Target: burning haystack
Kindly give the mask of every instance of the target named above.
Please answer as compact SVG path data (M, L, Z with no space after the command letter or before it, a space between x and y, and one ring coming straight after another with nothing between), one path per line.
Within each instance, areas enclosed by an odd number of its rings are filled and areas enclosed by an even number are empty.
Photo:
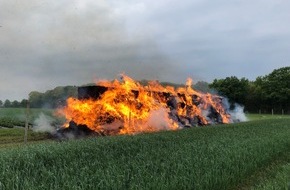
M223 98L219 96L210 94L206 94L196 91L191 88L192 84L192 80L188 78L185 87L176 89L170 86L164 87L155 81L149 82L149 85L144 86L127 76L122 75L122 81L115 80L111 82L107 81L100 81L94 86L78 87L78 98L71 98L67 99L67 105L58 111L62 115L66 118L65 128L78 128L78 127L104 135L117 134L133 134L145 132L150 132L162 130L176 130L181 128L206 125L220 123L231 123L231 116L227 111L223 104Z

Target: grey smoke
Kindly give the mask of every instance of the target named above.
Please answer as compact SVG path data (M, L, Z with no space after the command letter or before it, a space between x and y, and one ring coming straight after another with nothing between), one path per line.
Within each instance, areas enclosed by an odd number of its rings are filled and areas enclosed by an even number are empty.
M25 2L13 0L1 3L0 11L1 25L6 27L0 30L0 61L6 64L1 70L0 82L9 80L9 85L12 88L7 89L7 84L0 85L0 92L4 92L8 95L0 95L0 99L20 99L25 98L33 90L42 91L58 86L69 85L81 85L89 83L96 79L112 79L122 72L136 79L156 79L163 80L171 76L178 71L179 66L173 64L171 60L161 51L155 40L141 31L138 36L134 35L128 35L125 27L123 17L116 18L115 10L105 1L84 1L84 2L73 0L69 2L61 0L57 3L51 3L47 0L41 1L30 0ZM23 92L22 97L18 97L20 89ZM21 80L17 79L18 76Z
M54 133L56 132L56 128L51 125L51 123L52 123L54 119L49 116L45 115L44 113L40 113L38 117L38 118L35 119L33 127L33 131L38 132L45 132Z
M229 111L229 112L231 115L232 120L233 122L237 122L239 121L241 122L248 121L248 119L245 114L244 111L244 107L236 103L234 106L234 109Z
M233 109L230 109L230 104L227 98L224 97L222 101L222 102L224 106L228 111L228 112L231 116L232 122L241 122L248 121L248 119L245 114L244 111L244 106L242 106L236 103L234 104Z
M150 115L148 120L147 125L152 127L158 130L169 130L170 128L170 123L168 122L169 120L168 110L164 108L161 108L157 110L150 111Z

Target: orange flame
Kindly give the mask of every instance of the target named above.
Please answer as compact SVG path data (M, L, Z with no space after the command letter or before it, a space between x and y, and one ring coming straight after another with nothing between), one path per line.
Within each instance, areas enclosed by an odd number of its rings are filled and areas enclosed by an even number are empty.
M143 86L139 83L126 75L121 75L122 81L114 80L113 82L101 81L96 85L109 88L97 99L83 99L67 98L67 106L58 111L65 116L67 123L63 126L69 126L69 122L73 121L78 125L85 125L92 130L99 133L133 134L143 132L150 132L162 130L175 130L185 125L189 125L193 123L204 125L212 123L211 119L204 112L209 109L215 110L215 113L221 117L221 123L230 123L230 115L228 115L222 105L220 97L214 95L201 93L192 89L192 80L188 79L184 88L179 88L175 91L174 87L164 87L155 81L151 81L147 86Z

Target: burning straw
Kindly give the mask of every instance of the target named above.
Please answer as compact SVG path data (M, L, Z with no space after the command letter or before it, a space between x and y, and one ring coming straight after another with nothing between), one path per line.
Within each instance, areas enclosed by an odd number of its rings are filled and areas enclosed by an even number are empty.
M122 75L121 81L116 80L112 81L102 81L97 83L96 86L83 87L79 87L79 95L78 99L74 98L67 98L67 106L57 111L66 118L66 123L63 127L69 127L72 122L78 126L85 126L95 132L102 134L132 134L144 132L150 132L162 130L175 130L186 127L200 126L219 123L232 123L231 117L223 103L223 98L219 96L207 93L202 93L192 89L192 80L188 79L185 86L177 89L170 86L164 87L155 81L149 82L149 84L144 86L126 75Z

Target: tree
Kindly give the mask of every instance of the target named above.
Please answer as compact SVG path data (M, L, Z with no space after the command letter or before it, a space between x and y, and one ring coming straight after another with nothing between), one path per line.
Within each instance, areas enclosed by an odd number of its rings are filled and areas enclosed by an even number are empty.
M42 98L43 94L39 92L35 91L33 91L29 93L29 97L30 105L32 108L38 108L42 107L43 103Z
M209 87L213 88L219 92L222 96L226 96L231 104L232 106L234 103L238 103L244 105L245 105L248 93L250 86L249 80L244 78L238 79L237 77L233 76L229 77L224 78L226 79L214 79L213 83L209 84Z
M282 109L286 111L290 111L290 67L285 67L277 69L276 69L268 75L267 75L263 77L257 78L256 83L257 81L257 87L261 88L261 91L263 99L263 104L266 105L266 109L268 110L273 109L277 111L281 111L281 109Z
M1 99L0 101L0 107L4 106L3 105L3 101Z
M27 104L28 100L26 99L22 99L22 101L21 101L19 106L23 108L27 107Z
M6 99L4 103L4 107L7 107L5 108L11 107L11 103L10 100Z
M65 105L67 97L77 97L77 87L73 86L66 86L64 87L57 87L51 90L47 90L47 91L43 93L35 91L31 92L29 95L30 106L34 108L38 108L42 107L49 108L56 108L56 107Z
M13 100L15 101L11 102L11 107L16 108L18 108L20 104L17 100Z

